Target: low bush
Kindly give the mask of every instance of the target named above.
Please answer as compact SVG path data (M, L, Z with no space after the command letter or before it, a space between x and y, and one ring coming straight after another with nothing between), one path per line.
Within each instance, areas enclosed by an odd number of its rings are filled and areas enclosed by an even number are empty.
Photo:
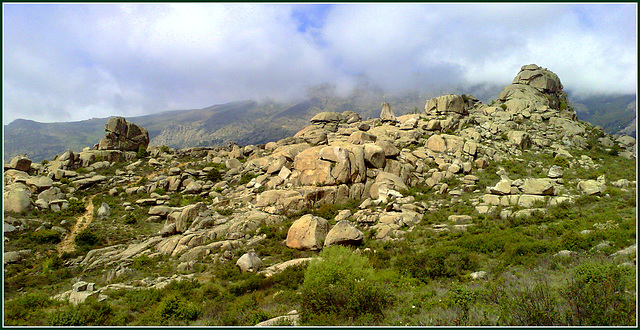
M75 237L75 241L76 247L80 250L87 251L92 249L101 243L102 239L94 232L90 230L86 229L81 232Z
M452 277L462 275L464 271L472 270L478 265L474 255L456 246L443 246L441 247L432 247L424 251L416 253L407 253L400 256L395 263L395 267L402 272L415 278L425 283L429 283L433 279L444 277Z
M618 267L614 264L592 263L587 263L576 268L573 279L562 292L568 303L571 313L571 321L572 325L587 326L627 326L634 325L636 321L636 304L635 289L633 285L635 278L633 270L622 267Z
M320 258L309 263L301 290L301 322L310 325L338 325L347 323L374 322L383 317L383 310L393 302L392 293L385 284L385 280L379 276L364 255L354 254L349 248L340 246L332 246L323 250L320 254Z
M560 311L559 313L560 304L556 290L552 289L547 282L538 282L532 288L526 287L522 290L514 290L505 295L501 303L501 318L504 325L519 326L557 326L564 325Z
M11 300L5 300L4 309L4 315L5 325L41 325L42 319L40 314L38 311L50 306L54 303L45 292L31 292L23 295Z
M29 234L30 240L36 243L41 244L55 244L61 242L61 234L54 230L46 229L35 231Z
M197 305L193 302L188 301L183 297L176 295L169 295L162 299L157 308L156 312L160 320L160 325L174 325L178 322L186 322L196 320L201 312Z

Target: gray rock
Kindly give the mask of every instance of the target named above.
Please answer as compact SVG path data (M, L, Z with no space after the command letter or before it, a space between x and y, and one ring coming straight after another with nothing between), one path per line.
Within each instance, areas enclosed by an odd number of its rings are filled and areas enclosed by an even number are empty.
M10 190L4 193L4 211L9 212L22 213L26 211L31 207L31 203L30 198L31 194L28 190L20 189L13 189L15 190Z
M105 218L109 216L111 210L108 204L106 203L102 203L102 204L98 210L97 212L97 216L100 218Z
M30 170L31 164L31 160L24 156L15 156L11 161L9 165L10 168L21 171L27 172Z
M127 121L122 117L112 117L107 122L104 127L106 134L104 138L100 140L98 147L99 150L110 150L133 151L137 151L141 148L147 149L149 142L149 135L146 129L133 123Z
M236 266L238 266L242 272L257 272L262 264L261 260L254 251L249 251L251 252L246 253L240 257L236 263Z
M606 189L605 185L595 180L587 180L583 181L580 181L577 186L578 190L583 194L586 195L602 195Z
M553 179L560 178L563 176L564 172L562 167L556 165L552 165L548 172L548 177Z
M380 117L383 122L397 122L397 120L393 112L389 103L385 102L384 102L382 106Z
M328 246L337 244L342 245L360 245L362 242L364 236L362 232L359 230L352 224L348 221L344 220L337 223L328 233L326 237L324 242L324 246Z
M326 236L328 232L328 222L323 218L307 214L294 222L288 231L286 242L287 247L300 250L318 250L322 248Z

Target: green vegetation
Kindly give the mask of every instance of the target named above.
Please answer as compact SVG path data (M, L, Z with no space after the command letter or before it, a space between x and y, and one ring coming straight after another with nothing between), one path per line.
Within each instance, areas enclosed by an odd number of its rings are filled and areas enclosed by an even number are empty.
M308 325L325 325L366 324L378 321L383 317L383 310L393 302L392 293L385 284L384 276L376 272L365 256L355 254L348 248L340 246L334 246L324 249L320 254L321 260L312 261L306 272L301 292L302 298L301 306L302 322Z

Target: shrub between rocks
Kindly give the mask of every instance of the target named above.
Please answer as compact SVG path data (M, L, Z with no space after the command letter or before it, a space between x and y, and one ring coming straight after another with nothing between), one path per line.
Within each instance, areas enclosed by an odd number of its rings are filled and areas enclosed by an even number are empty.
M376 274L368 259L364 256L353 253L349 248L341 246L331 246L323 250L320 254L320 258L311 262L306 271L302 287L301 322L310 325L336 325L348 323L372 322L383 316L383 310L392 304L393 300L392 292L388 291L383 278Z

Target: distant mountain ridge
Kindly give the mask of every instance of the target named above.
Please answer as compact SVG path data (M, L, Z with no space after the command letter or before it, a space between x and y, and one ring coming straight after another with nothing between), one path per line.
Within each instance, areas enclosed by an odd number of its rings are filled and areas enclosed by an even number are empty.
M175 148L222 145L232 142L242 145L261 144L291 136L308 124L309 120L318 113L325 111L343 112L347 110L357 112L363 119L379 117L382 102L390 103L395 114L401 115L417 111L422 113L426 101L432 97L418 92L410 92L400 96L385 96L382 90L365 84L357 88L347 97L338 96L334 85L322 84L309 89L307 99L294 103L247 100L215 105L201 109L175 110L135 117L125 117L148 130L152 145L165 145ZM51 160L68 149L78 151L97 144L104 135L104 125L109 118L95 118L88 120L73 122L41 123L30 120L18 119L4 127L4 148L3 156L5 163L16 155L25 154L34 161ZM624 133L635 137L635 95L622 95L571 100L580 119L601 126L609 133ZM492 93L490 86L483 85L466 92L486 102L496 97L498 92ZM456 90L449 92L461 94L465 91Z

